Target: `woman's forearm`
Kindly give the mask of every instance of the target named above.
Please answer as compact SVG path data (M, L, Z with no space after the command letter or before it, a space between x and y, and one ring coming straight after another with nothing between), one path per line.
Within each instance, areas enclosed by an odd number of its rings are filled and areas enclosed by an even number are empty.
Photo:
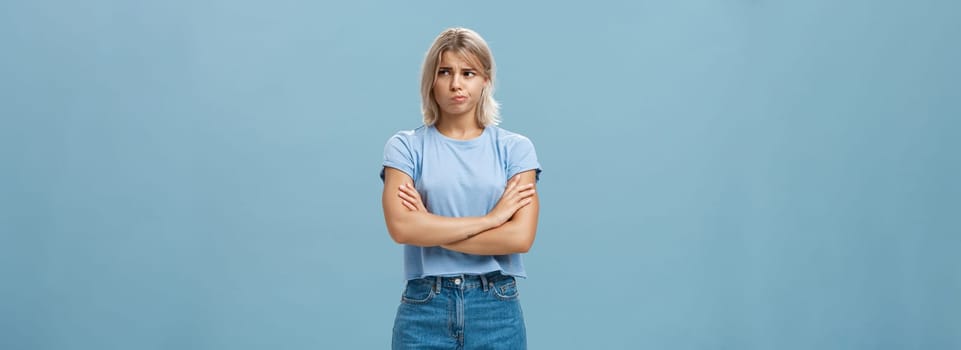
M482 255L498 255L525 252L532 246L537 224L538 202L534 188L535 176L533 171L525 172L517 175L510 180L501 198L491 211L480 217L449 217L432 214L427 210L419 193L405 175L394 169L387 169L383 197L385 219L389 233L397 243L427 247L434 246L443 246L449 249L466 253Z
M483 232L470 238L464 239L451 243L442 245L444 248L464 253L479 255L500 255L520 253L526 253L531 247L534 240L534 231L527 225L514 221L510 221L500 226Z
M496 221L486 216L482 217L448 217L437 215L424 211L409 211L398 215L388 222L388 230L397 243L421 246L438 246L467 239L495 227Z

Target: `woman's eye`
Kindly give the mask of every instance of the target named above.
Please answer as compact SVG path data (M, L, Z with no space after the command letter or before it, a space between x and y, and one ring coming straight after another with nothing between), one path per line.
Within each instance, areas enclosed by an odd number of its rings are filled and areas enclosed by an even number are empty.
M466 71L462 74L466 77L472 77L476 75L473 71Z
M450 71L446 69L440 69L442 70L438 70L438 75L449 75L450 73Z

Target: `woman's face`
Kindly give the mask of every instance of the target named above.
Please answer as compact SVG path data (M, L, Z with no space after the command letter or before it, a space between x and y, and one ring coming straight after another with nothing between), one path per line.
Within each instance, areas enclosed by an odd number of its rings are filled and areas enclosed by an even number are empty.
M433 96L441 111L441 117L461 117L466 115L473 116L480 100L483 89L487 83L487 78L480 75L481 67L474 67L463 57L456 53L448 51L442 53L438 66L433 86Z

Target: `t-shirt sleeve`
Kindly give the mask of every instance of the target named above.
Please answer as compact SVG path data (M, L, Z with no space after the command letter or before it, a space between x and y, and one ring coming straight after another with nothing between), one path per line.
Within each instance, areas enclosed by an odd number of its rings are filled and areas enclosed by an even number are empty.
M536 179L538 182L541 171L541 167L538 161L535 149L533 144L527 137L520 137L517 141L512 144L509 150L508 177L508 179L519 173L531 170L535 170Z
M414 157L408 139L399 134L391 137L387 142L385 146L384 153L383 165L380 172L380 177L382 181L385 179L385 170L383 167L388 167L395 168L405 173L412 178L414 178Z

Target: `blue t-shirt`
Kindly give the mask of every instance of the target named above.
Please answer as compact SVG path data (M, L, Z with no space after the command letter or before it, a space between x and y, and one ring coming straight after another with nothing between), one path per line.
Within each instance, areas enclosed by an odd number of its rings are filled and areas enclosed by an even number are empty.
M414 130L398 132L387 141L384 152L383 166L398 169L411 177L428 211L436 215L452 217L484 216L494 207L503 193L508 179L523 171L536 170L539 179L540 168L532 142L522 135L508 131L496 126L487 126L479 137L468 140L459 140L446 137L431 126L422 126ZM429 276L446 276L462 274L480 274L496 271L519 277L527 277L520 254L498 255L473 255L450 250L438 246L428 247L404 245L404 266L405 278L409 280ZM384 171L380 175L384 179Z

